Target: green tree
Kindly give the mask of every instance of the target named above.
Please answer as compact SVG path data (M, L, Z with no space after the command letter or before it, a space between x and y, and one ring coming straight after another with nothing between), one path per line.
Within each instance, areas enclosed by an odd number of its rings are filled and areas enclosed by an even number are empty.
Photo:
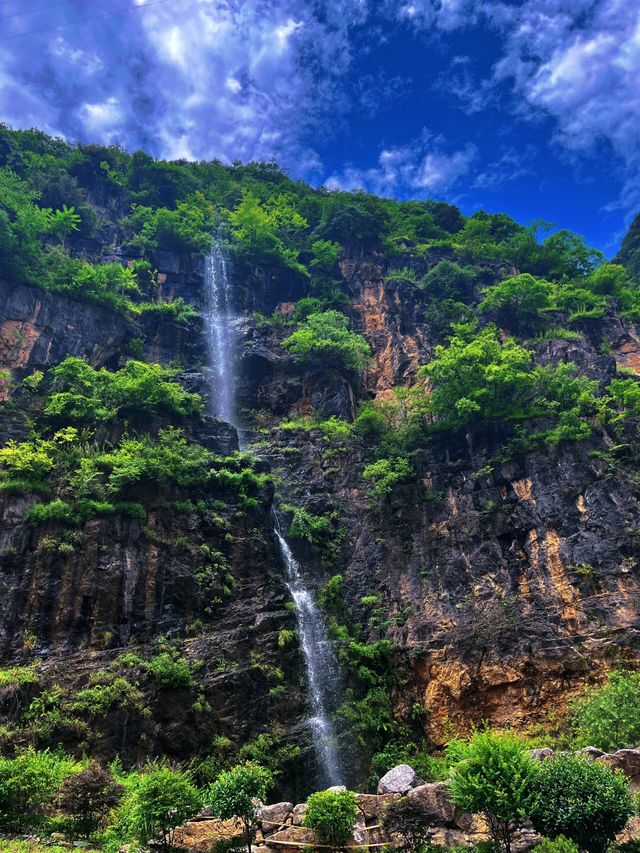
M370 483L369 494L375 501L380 502L390 495L396 485L400 483L410 481L415 473L409 461L401 456L390 459L380 459L366 465L363 471L363 477Z
M356 373L360 372L364 367L370 348L364 337L348 329L349 322L347 317L339 311L331 310L320 313L311 313L295 332L283 341L283 345L299 356L302 360L321 359L323 364L343 369Z
M320 843L327 844L335 849L343 847L352 834L357 815L357 800L354 793L346 790L336 791L327 790L313 793L307 799L307 809L304 819L304 826L313 829Z
M420 281L420 287L431 297L436 300L448 299L461 302L467 302L473 297L476 273L472 267L461 267L457 264L444 259L434 266Z
M252 763L246 763L222 772L208 790L206 798L214 815L221 819L239 818L243 826L243 836L247 849L247 853L251 853L251 847L257 830L258 804L263 801L273 781L272 774L262 766Z
M81 221L81 217L75 211L75 207L68 207L64 203L62 209L55 211L52 215L49 224L49 232L60 239L61 243L64 249L66 238L74 231L79 230L79 225Z
M585 694L574 700L570 713L570 722L573 734L573 742L576 747L593 746L604 751L614 751L621 748L636 746L640 741L640 673L627 673L613 670L609 675L605 684L588 689Z
M62 782L78 768L72 759L47 751L38 751L30 748L12 758L0 757L0 826L3 830L14 832L36 826L41 820L46 809L54 806L55 794Z
M449 784L453 801L465 811L473 813L481 812L486 816L493 839L509 853L513 833L517 826L528 817L536 801L535 782L538 766L531 758L526 744L511 732L498 733L486 730L475 733L467 743L455 742L449 747L448 756L455 760L452 778Z
M542 761L534 784L535 796L529 815L536 830L551 839L562 835L574 841L580 849L595 853L606 850L633 812L632 801L627 782L621 773L613 771L607 766L583 756L566 754Z
M501 343L494 325L478 331L472 323L454 326L454 333L447 346L440 345L435 348L435 359L423 368L431 383L431 407L441 421L457 426L463 425L477 419L491 420L519 412L530 388L530 372L531 353L521 347L512 338Z
M478 307L481 312L494 314L498 323L514 332L524 334L532 333L544 324L543 312L551 307L554 289L552 283L534 277L527 272L504 280L484 291L485 297Z
M138 838L145 843L152 839L159 841L166 850L171 848L175 828L186 820L194 816L201 807L201 796L186 773L163 766L152 765L142 776L138 784L133 788L129 805L132 826Z
M76 819L79 830L87 835L95 831L104 820L109 811L116 806L124 793L124 787L117 783L112 774L95 762L91 762L85 769L68 777L63 783L59 791L58 801L62 810Z

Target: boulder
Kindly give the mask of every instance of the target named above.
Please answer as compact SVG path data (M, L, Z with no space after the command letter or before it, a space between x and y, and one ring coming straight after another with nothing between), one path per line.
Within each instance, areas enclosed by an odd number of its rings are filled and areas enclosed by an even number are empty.
M414 788L422 784L422 780L418 776L413 768L406 764L400 764L390 770L380 779L377 789L377 794L396 793L405 793Z
M457 810L451 798L447 785L441 782L419 785L408 792L408 798L423 809L434 823L442 825L456 825Z
M269 836L268 843L278 849L282 849L288 843L293 842L291 846L304 845L315 845L316 839L313 830L301 826L289 825Z
M602 755L595 760L608 764L614 769L619 769L628 777L630 781L637 784L640 780L640 748L635 749L621 749L616 752Z
M347 789L345 785L336 785L332 786L327 789L328 791L337 792L346 791Z
M287 821L293 810L293 804L290 802L281 802L263 807L260 814L260 818L263 832L265 836L269 835L284 825Z
M187 850L191 853L209 853L216 843L222 840L232 840L240 842L242 838L242 826L240 821L234 820L221 821L217 820L193 820L185 823L174 830L172 845L177 849Z
M306 803L304 803L295 805L292 811L292 824L295 826L301 826L304 820L307 809Z
M576 754L581 754L596 759L606 755L604 751L598 749L592 746L586 746L586 747L579 749Z
M552 748L546 747L548 748L539 748L530 750L530 754L531 758L541 761L554 756L555 752Z
M380 795L358 793L356 796L359 808L366 820L380 820L384 812L389 805L400 798L400 794L391 793Z

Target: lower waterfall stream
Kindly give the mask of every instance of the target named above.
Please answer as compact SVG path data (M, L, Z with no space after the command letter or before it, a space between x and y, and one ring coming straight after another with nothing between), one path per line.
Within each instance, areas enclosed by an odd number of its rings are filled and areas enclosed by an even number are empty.
M318 787L341 784L342 779L334 729L328 710L331 691L337 689L338 666L326 632L323 618L315 603L313 593L306 587L298 563L280 529L276 513L274 511L274 533L286 572L286 582L294 603L301 649L303 653L312 716L308 720L321 777ZM211 397L210 408L214 416L232 425L241 435L234 417L234 376L236 331L233 325L237 319L233 312L233 297L227 259L222 241L215 238L210 252L205 259L205 301L204 322L211 376L210 381Z

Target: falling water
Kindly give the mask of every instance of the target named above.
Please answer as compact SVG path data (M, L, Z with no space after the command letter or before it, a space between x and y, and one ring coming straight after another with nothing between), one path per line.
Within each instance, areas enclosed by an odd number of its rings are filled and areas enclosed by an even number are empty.
M231 311L231 291L227 260L220 239L213 240L211 251L205 258L205 305L204 318L210 365L213 373L210 405L215 416L224 421L233 424L233 383L234 317Z
M325 631L322 617L316 606L313 596L305 587L300 572L299 564L294 557L288 544L275 523L275 531L287 572L287 585L294 601L301 645L305 662L307 680L313 714L309 721L319 762L324 775L324 782L329 785L340 784L340 765L337 754L334 731L327 709L327 688L335 688L337 677L337 663Z
M280 530L274 514L274 530L287 574L287 584L294 602L313 716L309 720L315 750L323 778L320 783L328 785L340 784L341 775L333 728L328 712L329 690L335 689L337 681L337 664L325 632L322 618L315 604L312 594L305 587L298 564ZM234 418L234 361L235 337L231 287L227 260L221 240L216 238L205 260L205 302L204 319L211 373L211 410L216 417L238 428Z

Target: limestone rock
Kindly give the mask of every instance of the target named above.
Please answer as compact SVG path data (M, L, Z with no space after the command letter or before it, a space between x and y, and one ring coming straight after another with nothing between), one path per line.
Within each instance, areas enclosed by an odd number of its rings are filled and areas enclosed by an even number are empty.
M304 820L307 809L306 803L304 803L295 805L292 811L292 824L295 826L301 826Z
M262 807L260 818L263 832L265 836L270 835L286 823L293 810L293 804L290 802L280 802Z
M622 749L610 754L604 754L595 760L608 764L614 769L619 769L634 783L640 782L640 748L635 749Z
M544 760L552 757L555 755L555 751L551 748L547 747L545 748L539 748L530 750L530 755L532 759L539 760Z
M388 771L379 781L377 791L378 794L392 793L405 793L414 788L422 784L422 780L418 776L413 768L406 764L400 764Z
M208 853L217 842L223 840L233 840L242 841L242 826L240 821L234 820L221 821L217 820L190 820L175 829L172 843L175 848L190 851L190 853Z
M592 746L587 746L578 750L577 749L577 754L582 754L592 758L597 759L607 754L603 751L598 749Z
M424 810L435 823L443 825L454 825L457 811L446 784L440 782L420 785L409 791L408 798L423 808Z
M380 819L388 806L400 798L400 794L392 793L379 795L358 793L356 795L359 809L367 820Z

